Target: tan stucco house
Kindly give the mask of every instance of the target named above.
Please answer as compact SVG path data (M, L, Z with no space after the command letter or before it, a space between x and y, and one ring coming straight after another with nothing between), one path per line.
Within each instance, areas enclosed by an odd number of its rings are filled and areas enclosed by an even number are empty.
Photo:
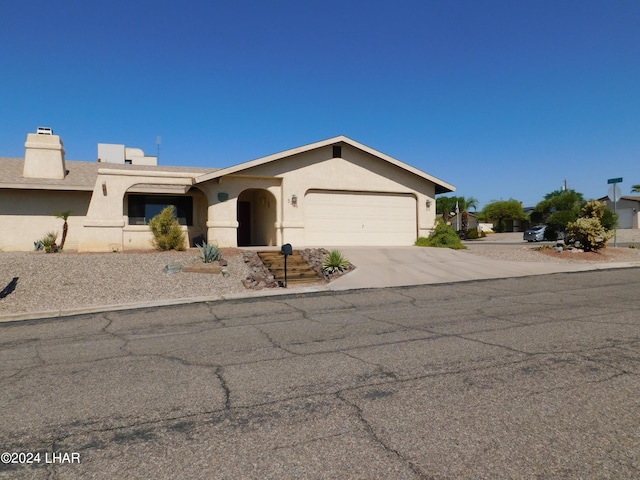
M607 197L600 198L599 200L607 203L607 208L617 213L618 217L618 223L617 228L624 229L636 229L640 228L640 196L621 196L616 203L616 205Z
M58 135L28 134L24 159L0 158L0 250L32 250L34 242L49 231L61 231L63 221L54 217L56 213L71 210L66 249L90 252L104 252L151 248L148 221L166 205L175 205L178 217L192 246L203 241L223 247L248 246L274 246L290 243L295 246L412 245L418 236L427 236L433 228L435 217L435 195L454 191L455 187L424 172L344 136L340 136L222 169L155 166L154 157L145 157L140 150L101 145L101 152L122 152L123 161L89 162L65 161L63 142ZM128 152L133 152L131 159L126 159Z

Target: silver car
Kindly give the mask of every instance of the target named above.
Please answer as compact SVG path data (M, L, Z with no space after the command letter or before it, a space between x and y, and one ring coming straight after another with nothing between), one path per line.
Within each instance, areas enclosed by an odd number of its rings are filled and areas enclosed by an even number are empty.
M524 232L523 239L529 242L540 241L544 240L544 236L546 229L546 225L539 225L529 229Z

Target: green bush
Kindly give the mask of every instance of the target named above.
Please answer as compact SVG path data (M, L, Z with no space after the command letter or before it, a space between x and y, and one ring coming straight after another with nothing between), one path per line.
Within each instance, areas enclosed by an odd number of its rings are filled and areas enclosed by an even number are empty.
M467 249L462 243L456 231L452 227L447 225L443 221L438 221L433 232L427 237L422 237L418 238L415 244L417 246L436 247L440 248L463 249Z
M217 261L221 259L222 255L220 249L216 246L209 245L204 243L201 245L196 245L200 253L201 258L204 263L212 263L213 261Z
M149 226L153 235L152 243L155 248L162 251L173 250L185 251L185 236L181 226L175 216L175 206L169 205L149 221Z
M475 240L479 238L478 230L474 228L470 229L469 229L466 234L466 239L471 240Z
M346 270L350 267L350 262L346 259L340 251L334 249L327 255L323 261L322 266L323 270L329 274L337 272L341 272Z

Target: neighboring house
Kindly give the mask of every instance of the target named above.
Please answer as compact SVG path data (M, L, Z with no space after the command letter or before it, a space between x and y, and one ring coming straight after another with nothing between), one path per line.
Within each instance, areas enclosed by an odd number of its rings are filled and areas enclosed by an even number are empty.
M624 229L636 229L640 228L640 196L622 196L616 203L615 210L618 215L618 224L617 228ZM614 211L614 203L607 197L599 198L599 201L605 201L608 208Z
M462 224L462 219L463 213L461 212L454 215L448 219L447 224L453 227L457 232L461 228ZM473 229L477 229L479 224L477 217L474 213L467 212L467 230Z
M432 231L435 217L435 195L454 191L455 187L404 163L343 136L333 138L222 169L174 167L140 164L135 158L151 159L138 150L130 163L65 162L63 143L57 135L28 134L24 159L0 158L0 250L31 250L35 241L51 230L61 231L63 221L54 217L57 212L71 210L66 248L90 252L116 251L151 248L148 221L166 205L174 205L191 245L203 241L223 247L248 246L274 246L289 243L295 246L412 245L418 236L427 236Z

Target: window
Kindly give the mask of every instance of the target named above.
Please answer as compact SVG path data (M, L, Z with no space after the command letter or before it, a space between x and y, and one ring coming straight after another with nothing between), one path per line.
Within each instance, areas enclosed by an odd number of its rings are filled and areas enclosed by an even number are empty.
M130 225L147 225L151 219L158 214L165 208L170 205L176 206L176 216L180 224L189 226L193 226L193 197L189 196L170 196L148 195L128 195L128 216Z
M341 146L333 146L333 158L342 158L342 155Z

